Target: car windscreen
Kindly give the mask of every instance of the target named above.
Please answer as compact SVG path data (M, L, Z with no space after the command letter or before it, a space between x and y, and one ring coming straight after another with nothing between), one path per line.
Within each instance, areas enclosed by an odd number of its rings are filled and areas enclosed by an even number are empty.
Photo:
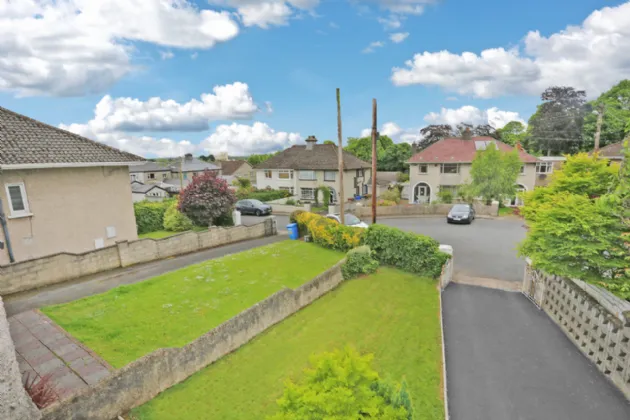
M452 211L459 212L468 212L469 210L469 206L467 205L455 205L452 209Z
M349 226L355 225L361 223L361 221L359 218L352 214L345 214L345 224Z
M251 205L256 206L260 206L264 204L262 202L258 200L252 200L254 199L250 200L249 200L251 204Z

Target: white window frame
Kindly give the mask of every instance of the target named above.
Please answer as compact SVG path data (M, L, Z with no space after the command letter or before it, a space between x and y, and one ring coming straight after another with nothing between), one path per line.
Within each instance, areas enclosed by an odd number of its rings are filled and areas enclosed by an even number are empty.
M272 171L270 170L264 170L264 175L266 179L271 179L272 177Z
M317 179L316 176L316 172L313 170L300 170L299 173L299 179L301 180L314 181ZM312 177L308 177L304 176L308 173L312 174Z
M308 200L315 200L316 189L314 188L301 188L300 191L300 195L301 199ZM307 197L305 194L305 193L307 190L311 192L310 193Z
M525 166L523 163L520 168L519 176L520 175L525 175Z
M553 163L551 162L537 162L536 165L536 174L540 175L543 174L549 174L553 172ZM545 172L540 171L540 168L544 166L546 168Z
M9 183L5 184L5 190L10 212L10 218L14 218L31 216L32 214L30 211L25 185L23 182L17 182L13 183ZM24 210L14 210L12 201L9 189L11 187L19 187L22 201L24 206Z
M336 175L337 171L333 171L327 170L325 171L324 172L324 181L331 182L335 182L336 180ZM332 179L329 179L329 176L332 175Z
M286 180L293 179L293 171L291 170L278 170L278 179ZM282 177L281 175L287 175L286 177Z
M456 163L442 163L440 166L440 172L441 174L452 175L459 174L460 172L460 164ZM453 164L456 168L456 172L444 172L444 169L445 165L453 166Z
M427 175L428 173L428 164L419 164L418 167L418 173L421 175ZM424 171L422 170L424 167Z

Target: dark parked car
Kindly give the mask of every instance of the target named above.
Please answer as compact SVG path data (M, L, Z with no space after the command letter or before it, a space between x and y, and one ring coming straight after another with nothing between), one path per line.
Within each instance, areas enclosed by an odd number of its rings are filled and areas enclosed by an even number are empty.
M271 214L272 210L271 206L254 199L244 199L246 200L241 200L236 203L236 210L240 211L242 215L248 214L252 214L258 216L266 215Z
M452 207L447 216L447 223L465 223L470 224L475 218L475 212L471 205L467 204L457 204Z

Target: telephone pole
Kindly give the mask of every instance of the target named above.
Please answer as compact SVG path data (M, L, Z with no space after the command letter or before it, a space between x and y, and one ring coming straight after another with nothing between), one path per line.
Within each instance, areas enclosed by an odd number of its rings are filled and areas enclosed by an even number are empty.
M339 193L339 201L340 221L341 225L345 225L344 202L345 199L344 194L344 183L343 179L344 173L343 154L342 133L341 110L340 97L340 89L336 88L337 110L338 139L338 165Z
M372 106L372 172L372 224L376 224L377 194L377 184L376 180L377 172L377 140L378 136L377 127L377 103L376 99L373 99Z
M595 152L599 151L600 143L601 130L603 121L603 117L605 108L605 104L601 103L598 107L598 112L597 127L595 135L595 139L594 152Z

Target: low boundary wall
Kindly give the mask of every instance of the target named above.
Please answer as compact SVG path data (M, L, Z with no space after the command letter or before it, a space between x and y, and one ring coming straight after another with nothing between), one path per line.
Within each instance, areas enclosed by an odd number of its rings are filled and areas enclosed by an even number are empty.
M341 266L345 263L344 259L328 270L295 290L284 289L244 311L192 342L181 348L166 348L157 350L116 371L96 384L66 400L46 408L42 413L45 420L109 420L149 401L163 391L180 382L245 344L261 333L303 308L339 285L342 281Z
M550 317L585 356L594 363L597 367L630 400L630 302L620 299L604 289L582 281L555 276L533 269L528 260L523 282L523 293L529 298Z
M405 205L387 206L377 206L377 216L384 217L413 216L420 215L441 215L446 216L454 204L403 204ZM489 206L479 203L474 203L473 206L478 216L498 216L498 211L499 205L495 202ZM372 216L371 206L357 206L354 213L359 218Z
M112 246L79 254L61 253L35 259L0 266L0 295L6 295L38 288L109 270L176 256L245 240L274 235L278 234L275 218L270 218L259 224L247 227L241 226L227 228L213 227L201 232L185 232L161 239L142 239L130 242L122 241Z
M453 246L441 244L439 247L439 250L452 256L447 261L442 268L442 272L439 281L440 289L444 290L453 279L454 264L453 255Z

